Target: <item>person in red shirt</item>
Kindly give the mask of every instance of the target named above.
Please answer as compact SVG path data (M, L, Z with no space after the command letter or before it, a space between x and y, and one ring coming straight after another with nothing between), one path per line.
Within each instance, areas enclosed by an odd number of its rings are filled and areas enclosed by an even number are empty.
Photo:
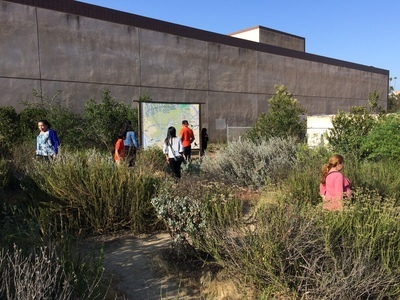
M124 145L125 133L121 133L118 135L118 139L115 145L114 155L114 159L118 166L121 165L125 158L125 147Z
M321 171L320 194L324 201L324 208L328 210L343 210L343 198L350 198L352 193L350 185L352 184L349 179L344 176L341 172L344 166L344 157L338 154L335 154L330 158L328 163L323 166Z
M191 156L191 145L195 138L193 131L190 127L189 129L189 124L187 120L183 120L182 123L182 128L181 128L179 136L181 140L184 150L184 155L186 160L190 162Z

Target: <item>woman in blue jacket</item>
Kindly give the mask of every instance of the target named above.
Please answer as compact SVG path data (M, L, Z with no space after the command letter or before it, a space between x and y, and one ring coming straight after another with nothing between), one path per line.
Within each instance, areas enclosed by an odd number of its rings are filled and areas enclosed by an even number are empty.
M56 131L52 130L50 124L47 120L39 120L38 125L40 132L37 138L36 155L39 157L44 159L55 158L58 153L58 149L60 145L58 137Z

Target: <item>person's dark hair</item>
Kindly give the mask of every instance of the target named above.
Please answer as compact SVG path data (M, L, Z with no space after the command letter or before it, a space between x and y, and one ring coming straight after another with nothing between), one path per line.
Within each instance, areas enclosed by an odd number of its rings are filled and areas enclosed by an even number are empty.
M126 132L130 131L134 131L132 125L131 121L126 121L128 122L125 122L121 130Z
M50 129L51 127L50 123L45 119L42 119L37 122L39 123L40 122L44 124L45 125Z
M203 134L207 132L207 129L206 128L202 128L202 132Z
M118 134L118 139L125 139L126 137L126 135L127 131L125 130L121 130Z
M182 124L187 125L189 124L187 120L183 120L182 123Z
M167 136L164 143L169 144L169 140L176 137L176 131L175 127L172 126L168 128L167 132Z

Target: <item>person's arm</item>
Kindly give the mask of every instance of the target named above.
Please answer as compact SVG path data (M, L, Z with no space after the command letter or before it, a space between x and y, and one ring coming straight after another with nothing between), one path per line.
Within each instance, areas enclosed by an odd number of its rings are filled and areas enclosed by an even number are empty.
M59 140L56 131L55 131L51 129L49 131L49 137L54 151L56 155L58 154L59 142Z
M184 155L183 156L184 151L184 148L181 140L179 137L178 142L178 151L183 157Z
M136 149L137 149L139 148L137 139L136 134L137 133L133 132L132 137L132 141Z
M179 133L179 137L182 141L183 137L183 128L182 128Z
M36 155L40 154L39 153L40 148L39 143L39 136L37 137L36 148Z
M169 157L168 153L169 151L168 147L167 142L164 142L163 152L164 152L166 159L167 162L169 162Z
M352 194L351 187L351 183L349 179L345 177L344 178L344 194L345 194L347 198L351 198Z
M190 143L192 143L195 139L195 137L193 131L191 131Z

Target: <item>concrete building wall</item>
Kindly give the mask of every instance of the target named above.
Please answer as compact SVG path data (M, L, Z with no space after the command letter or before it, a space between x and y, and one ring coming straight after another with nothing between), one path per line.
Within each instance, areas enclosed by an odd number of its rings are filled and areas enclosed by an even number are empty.
M147 93L154 101L202 103L202 126L207 127L211 141L226 141L226 130L216 126L216 120L224 120L231 126L251 126L260 113L268 110L267 100L275 93L274 84L285 85L307 110L308 115L337 113L338 108L346 110L353 105L366 105L369 93L375 90L380 93L380 106L387 107L388 71L308 54L304 52L248 41L102 8L69 0L48 1L22 0L0 1L0 91L0 105L11 105L21 110L20 100L34 100L32 89L42 90L45 95L52 96L59 90L66 104L76 112L82 111L85 102L91 98L100 99L102 90L107 89L119 101L136 106L139 96Z

